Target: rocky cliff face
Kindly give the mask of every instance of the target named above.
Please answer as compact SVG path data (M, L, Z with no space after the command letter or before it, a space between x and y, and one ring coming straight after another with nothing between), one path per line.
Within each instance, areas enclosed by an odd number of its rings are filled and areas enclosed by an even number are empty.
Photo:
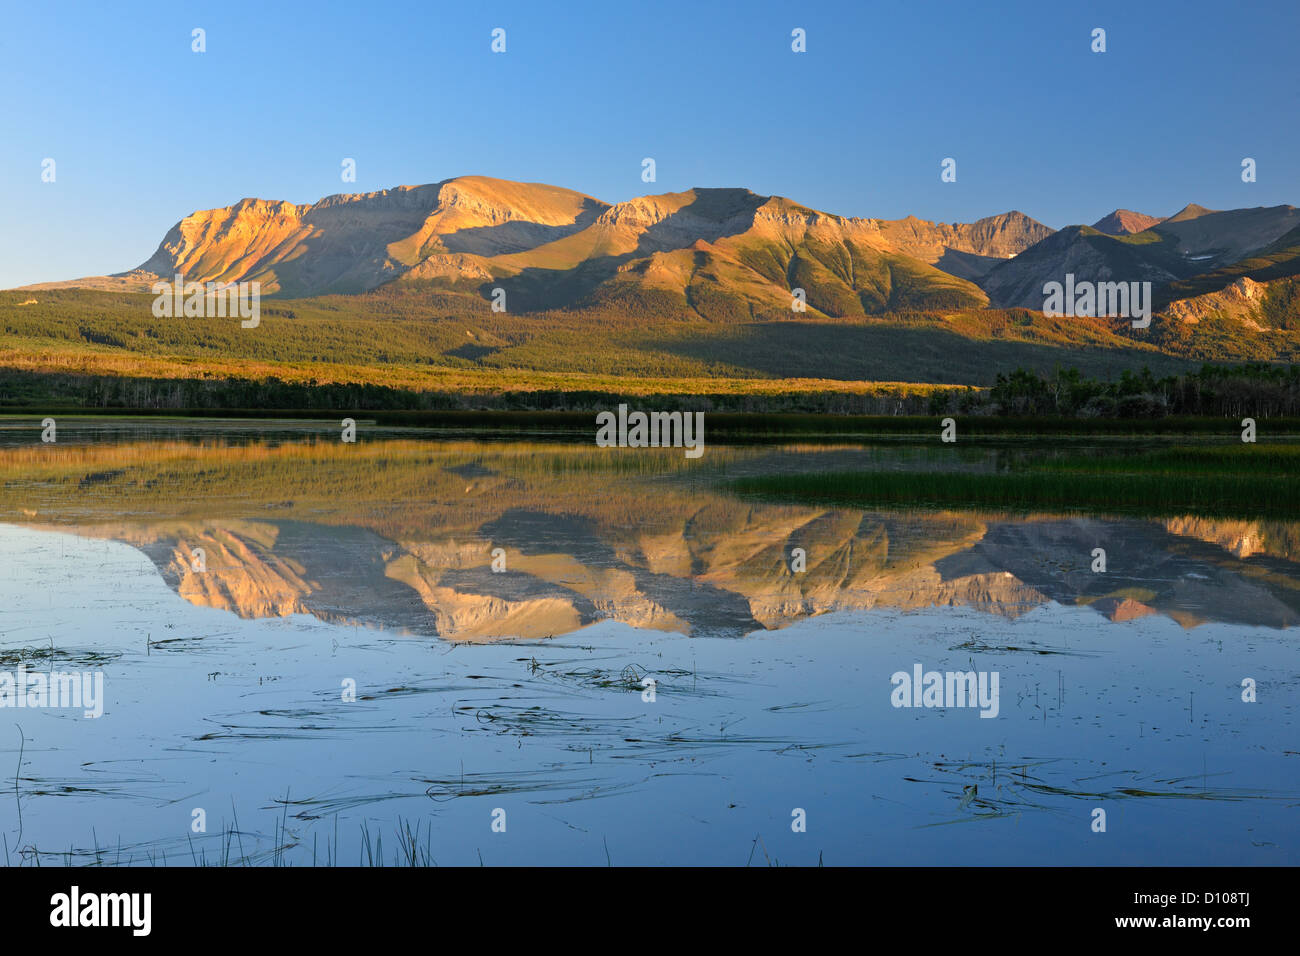
M231 207L196 212L173 226L153 256L138 268L167 278L182 272L188 281L260 281L266 294L302 295L365 291L401 275L429 257L453 254L496 256L533 248L580 228L606 208L606 204L570 190L538 184L511 183L479 177L466 177L442 183L363 194L331 196L309 206L247 198Z
M973 280L985 274L994 266L1017 255L1051 235L1054 230L1017 211L1013 211L966 224L933 223L913 217L891 221L876 221L881 234L894 249L958 276Z
M1264 327L1258 322L1261 306L1267 293L1267 285L1243 276L1221 291L1175 301L1168 308L1168 314L1173 318L1188 324L1196 324L1202 319L1212 315L1218 315L1239 320L1252 331L1264 331Z

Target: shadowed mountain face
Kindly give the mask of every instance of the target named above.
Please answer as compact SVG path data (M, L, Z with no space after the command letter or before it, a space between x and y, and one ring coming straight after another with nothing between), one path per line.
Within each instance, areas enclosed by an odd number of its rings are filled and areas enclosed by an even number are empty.
M29 526L121 541L141 549L182 599L249 618L309 614L334 622L467 641L555 636L607 619L657 631L739 636L831 611L962 606L1012 618L1050 602L1090 607L1114 622L1158 613L1189 627L1209 620L1281 628L1300 624L1295 526L1245 521L1031 518L945 513L882 513L740 501L714 488L718 472L687 466L680 455L618 456L587 447L372 442L356 446L213 447L166 443L50 448L31 483L24 476L25 449L0 451L11 479L0 494L0 517ZM712 466L734 475L823 468L888 467L897 450L792 450L711 448ZM1093 551L1100 546L1109 556L1105 572L1093 571Z

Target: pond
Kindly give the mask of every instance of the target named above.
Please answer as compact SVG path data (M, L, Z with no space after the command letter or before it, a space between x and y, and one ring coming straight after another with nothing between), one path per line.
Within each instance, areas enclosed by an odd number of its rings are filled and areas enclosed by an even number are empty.
M42 444L34 422L0 428L0 823L9 864L884 865L1296 864L1300 789L1296 629L1300 621L1300 525L1283 521L868 510L750 501L729 491L730 479L779 473L927 467L995 471L1033 443L710 445L698 460L670 448L604 448L555 440L486 440L360 425L356 444L340 443L338 428L310 422L144 422L60 421L57 443ZM92 708L52 672L102 688Z

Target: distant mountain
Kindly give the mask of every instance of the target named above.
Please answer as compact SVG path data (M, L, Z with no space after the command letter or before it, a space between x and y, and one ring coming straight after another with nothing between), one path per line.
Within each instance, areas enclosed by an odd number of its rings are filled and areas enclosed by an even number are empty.
M1092 228L1109 235L1126 235L1139 233L1160 223L1163 219L1124 209L1118 209L1093 224Z
M1052 234L1053 230L1018 211L985 218L969 224L933 223L910 216L902 220L877 221L882 233L893 247L899 251L960 277L974 280L988 272L992 267L1016 255Z
M991 270L979 281L994 306L1041 309L1045 282L1062 282L1067 274L1073 274L1076 281L1151 281L1158 302L1170 300L1173 283L1229 266L1268 248L1300 224L1300 209L1289 205L1218 211L1191 204L1157 225L1132 235L1109 235L1088 226L1068 226ZM1233 275L1219 284L1220 288L1237 278Z
M706 317L790 313L795 289L804 289L809 313L841 316L904 309L984 307L988 298L971 280L1051 234L1051 229L1016 211L966 224L936 224L911 217L898 221L846 218L814 210L788 199L727 188L694 189L611 204L565 188L469 176L429 185L329 197L310 205L254 199L189 215L168 232L154 255L130 273L34 286L146 290L152 282L182 273L188 281L259 281L264 293L289 297L364 292L395 280L484 296L505 288L510 312L603 303L654 311L694 311Z
M1190 203L1166 220L1171 223L1190 221L1208 215L1219 211L1213 210L1195 203Z

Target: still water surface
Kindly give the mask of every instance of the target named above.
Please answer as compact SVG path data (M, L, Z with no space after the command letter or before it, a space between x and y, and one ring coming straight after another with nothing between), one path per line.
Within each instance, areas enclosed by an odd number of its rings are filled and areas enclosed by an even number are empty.
M868 511L751 502L727 493L725 479L777 471L914 467L996 469L1027 446L714 446L695 462L672 450L614 450L558 442L476 441L370 428L351 446L317 423L94 424L61 424L57 445L40 445L32 429L0 428L0 670L103 673L103 717L88 720L79 709L0 707L0 775L16 781L0 805L10 864L164 863L715 864L1294 864L1300 861L1300 736L1297 732L1300 526L1281 522ZM997 673L997 717L966 707L894 707L892 675L922 671ZM1105 574L1091 570L1097 547L1108 555ZM1254 680L1256 703L1242 701L1244 679Z

